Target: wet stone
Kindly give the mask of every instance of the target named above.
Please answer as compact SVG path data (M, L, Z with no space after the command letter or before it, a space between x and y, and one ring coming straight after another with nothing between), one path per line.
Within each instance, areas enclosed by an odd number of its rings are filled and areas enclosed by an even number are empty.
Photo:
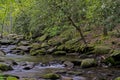
M73 77L73 80L88 80L84 77L76 76L77 77Z

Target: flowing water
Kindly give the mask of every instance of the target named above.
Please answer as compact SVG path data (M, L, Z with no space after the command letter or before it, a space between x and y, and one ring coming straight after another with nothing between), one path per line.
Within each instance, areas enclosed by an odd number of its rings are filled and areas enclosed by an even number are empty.
M50 55L40 56L21 55L12 54L11 51L11 49L15 47L15 45L10 45L8 46L1 46L1 48L0 49L7 53L4 57L6 60L10 61L14 60L17 64L18 65L12 65L13 69L14 70L10 71L4 72L4 74L7 74L19 76L21 79L24 78L34 78L36 80L42 80L41 77L44 74L49 73L56 72L63 76L68 77L72 77L73 79L74 80L112 80L116 77L120 76L120 69L118 68L102 68L98 67L82 69L80 67L76 67L70 70L66 69L62 63L63 63L62 61L74 60L78 58L74 57L70 57L66 56L62 57L55 57Z

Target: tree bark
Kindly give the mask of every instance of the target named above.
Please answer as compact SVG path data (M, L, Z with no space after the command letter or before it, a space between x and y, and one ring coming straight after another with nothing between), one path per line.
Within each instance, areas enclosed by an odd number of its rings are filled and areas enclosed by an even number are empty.
M9 33L12 33L12 28L13 26L12 21L13 23L12 14L12 2L10 2L10 26Z
M84 36L80 27L78 27L72 19L73 18L69 17L68 18L73 26L74 26L79 33L81 37L81 38L83 41L86 47L87 47L87 43L85 38L84 37Z

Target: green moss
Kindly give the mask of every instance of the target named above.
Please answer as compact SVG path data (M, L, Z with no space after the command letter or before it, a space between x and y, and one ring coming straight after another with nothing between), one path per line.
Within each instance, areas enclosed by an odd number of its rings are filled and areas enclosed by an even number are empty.
M41 44L41 48L44 48L50 46L45 42Z
M110 53L112 49L110 47L104 46L96 46L93 52L97 54L106 54Z
M59 79L60 77L58 74L50 73L43 75L43 78L46 79Z
M120 77L118 77L113 80L120 80Z
M7 76L7 80L19 80L15 77L13 77L9 76L8 78Z
M91 58L92 59L89 58L87 59L82 60L81 65L82 69L83 68L91 67L96 65L96 63L95 59Z
M41 44L37 43L33 43L32 45L31 43L31 47L34 49L38 49L41 48Z
M37 38L36 41L41 41L42 42L46 40L48 36L48 34L46 34L42 35L42 36Z
M81 43L76 41L78 41L78 38L77 38L75 39L70 40L65 43L65 49L71 51L79 51L81 47Z
M30 55L34 56L37 55L42 55L46 54L46 50L43 48L39 50L32 50L30 51Z
M66 55L66 52L64 51L57 51L52 54L54 55Z
M5 80L5 79L4 75L0 74L0 80Z
M61 44L61 38L53 38L49 40L48 41L48 45L52 45L53 46L57 45L57 46Z
M0 69L1 71L5 71L12 70L12 67L5 64L0 64Z
M64 47L64 45L61 45L56 48L59 50L64 50L65 45Z

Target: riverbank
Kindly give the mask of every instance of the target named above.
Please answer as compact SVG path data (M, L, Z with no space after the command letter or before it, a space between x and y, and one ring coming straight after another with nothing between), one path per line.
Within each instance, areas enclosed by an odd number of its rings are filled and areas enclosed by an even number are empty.
M13 76L14 75L18 79L26 80L27 77L27 80L33 79L34 80L46 80L46 78L52 79L69 80L104 80L113 80L118 77L119 77L120 73L119 64L119 58L115 58L120 54L115 50L114 51L111 47L105 46L100 46L102 45L96 46L90 46L86 47L78 45L78 42L77 42L73 45L71 44L71 40L68 40L64 42L65 44L58 42L61 40L57 40L56 42L51 38L49 39L45 38L45 40L41 41L30 41L23 39L18 40L14 39L9 40L5 39L6 40L1 39L0 44L1 42L1 48L0 46L1 54L0 52L1 58L0 56L1 62L1 64L4 64L11 67L12 69L7 68L5 70L1 68L2 72L4 75L8 75L8 74ZM66 48L65 47L68 42L70 49ZM62 48L60 47L64 45L65 45L64 48ZM40 38L44 36L46 35L44 35L40 37ZM77 51L73 50L75 49L79 51ZM74 46L75 48L72 47Z

